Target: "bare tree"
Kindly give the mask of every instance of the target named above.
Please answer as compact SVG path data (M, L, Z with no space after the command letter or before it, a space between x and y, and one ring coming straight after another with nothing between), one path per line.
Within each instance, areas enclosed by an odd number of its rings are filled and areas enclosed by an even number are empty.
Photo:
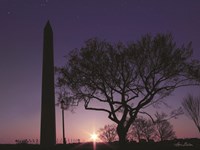
M155 130L153 122L150 120L145 120L144 123L144 127L142 131L144 136L148 143L151 139L152 141L155 135Z
M143 36L138 42L133 42L128 45L121 43L114 44L96 39L91 39L87 41L84 47L72 51L67 58L66 65L57 69L58 76L57 81L58 87L67 86L70 93L69 96L72 97L72 100L83 101L86 110L102 111L108 113L108 118L117 124L117 132L121 146L126 142L127 133L131 125L135 120L141 109L145 110L148 106L153 105L161 101L165 97L172 93L176 88L184 86L196 85L198 81L194 80L194 68L196 74L199 64L198 62L191 59L192 51L191 44L181 47L177 47L170 34L157 34L154 38L150 35Z
M128 133L128 139L131 140L137 140L139 142L144 138L143 135L143 133L141 129L142 129L143 125L143 119L138 117L131 126Z
M157 119L148 120L142 117L138 117L134 122L130 129L129 135L129 139L131 137L132 139L136 138L139 142L143 140L145 140L148 142L151 140L157 140L161 141L173 139L176 137L175 134L175 132L173 130L173 126L170 124L169 119L173 118L171 116L169 117L164 113L160 114L158 113L157 112L155 116L156 118Z
M182 103L182 105L188 117L192 119L198 129L198 130L200 134L200 97L193 97L193 96L189 94L186 98L185 97Z
M142 117L138 117L134 122L130 128L129 135L131 137L128 137L132 139L136 138L139 142L144 139L148 142L151 140L153 140L155 133L154 125L152 121L153 120L148 120Z
M167 115L164 113L161 114L157 113L156 114L156 119L155 123L156 135L158 139L158 140L162 141L166 140L170 140L176 138L175 131L174 133L173 127L170 123L166 118L167 118Z
M105 125L104 128L99 129L98 134L99 132L99 137L102 141L107 142L112 142L117 140L117 138L116 125L112 124L113 125Z

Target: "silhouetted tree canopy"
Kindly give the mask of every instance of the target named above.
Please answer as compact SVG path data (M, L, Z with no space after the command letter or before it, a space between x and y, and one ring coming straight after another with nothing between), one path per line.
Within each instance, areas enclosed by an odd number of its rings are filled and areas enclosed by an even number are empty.
M137 141L146 140L148 142L152 140L154 140L154 138L156 134L156 132L154 124L152 121L153 120L148 120L142 117L137 117L131 126L128 134L129 137L127 137L131 140L137 139Z
M200 97L195 97L189 94L186 98L185 97L182 103L182 105L188 117L193 120L193 121L198 129L198 130L200 134Z
M137 41L126 44L119 42L116 44L112 44L104 40L103 41L95 38L86 41L85 45L79 49L72 50L66 58L66 62L64 66L56 69L58 73L57 84L60 88L65 87L69 93L66 99L75 100L79 102L83 101L85 109L89 110L100 111L108 113L108 118L117 124L117 131L119 138L121 144L125 143L127 133L129 128L136 118L141 109L144 113L144 108L157 103L167 96L171 94L176 88L184 86L194 85L199 84L195 77L199 77L199 65L198 61L192 59L192 52L191 43L178 47L174 41L171 34L158 34L154 37L148 34Z
M117 140L117 138L116 125L113 124L109 125L110 124L106 125L102 128L101 127L98 131L99 135L99 137L103 142L113 142Z
M170 122L166 119L167 117L168 116L164 113L161 114L157 113L156 112L155 118L156 116L155 126L156 136L159 141L171 140L176 138L175 131L174 132L173 127Z
M143 141L148 141L146 142L155 141L160 141L171 140L175 138L176 138L175 131L174 133L173 127L169 121L169 119L173 118L173 116L168 117L165 113L158 114L160 113L156 112L155 117L154 119L147 119L143 117L137 117L131 126L129 131L128 133L128 137L130 140L134 140L135 139L140 142Z

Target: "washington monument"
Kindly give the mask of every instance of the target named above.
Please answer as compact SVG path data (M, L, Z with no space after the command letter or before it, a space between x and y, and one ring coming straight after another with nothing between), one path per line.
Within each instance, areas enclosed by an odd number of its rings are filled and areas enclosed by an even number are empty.
M41 119L40 138L40 144L44 146L48 146L55 145L56 143L56 134L55 115L55 100L54 81L54 68L53 41L53 32L50 24L49 21L48 21L44 29L44 34L43 53L43 57L42 76L42 94L41 113Z

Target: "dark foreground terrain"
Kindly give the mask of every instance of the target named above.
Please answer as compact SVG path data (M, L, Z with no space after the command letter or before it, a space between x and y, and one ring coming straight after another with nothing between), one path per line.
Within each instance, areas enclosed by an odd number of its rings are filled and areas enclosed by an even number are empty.
M123 150L121 149L126 150L200 150L200 139L196 139L182 140L179 139L179 140L168 141L156 143L153 142L149 143L143 142L145 143L128 143L122 148L120 148L118 143L96 143L96 147L93 143L74 144L58 145L56 145L52 147L43 147L39 145L27 144L1 144L0 146L0 150Z

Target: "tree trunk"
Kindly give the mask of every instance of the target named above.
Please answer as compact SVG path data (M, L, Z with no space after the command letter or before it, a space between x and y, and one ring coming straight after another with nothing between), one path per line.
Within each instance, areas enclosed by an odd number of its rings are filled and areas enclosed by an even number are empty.
M199 131L200 134L200 126L197 126L197 127Z
M126 128L122 125L118 124L117 128L117 132L119 139L120 148L124 148L126 144L127 140L126 138L127 134L127 132Z

